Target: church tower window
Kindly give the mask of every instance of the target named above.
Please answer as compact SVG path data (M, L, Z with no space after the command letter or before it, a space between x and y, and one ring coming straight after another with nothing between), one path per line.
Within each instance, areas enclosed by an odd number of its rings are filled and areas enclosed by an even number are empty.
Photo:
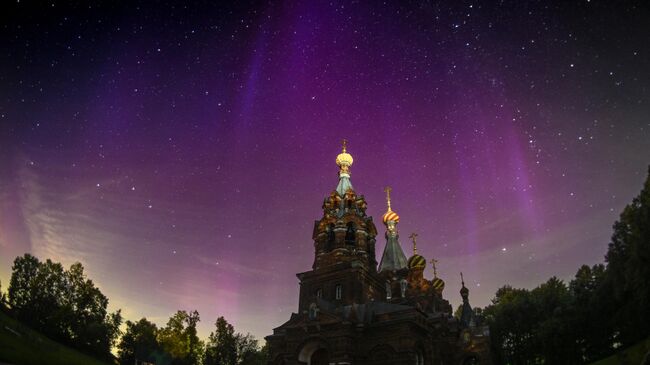
M356 230L355 225L353 222L349 222L347 225L345 240L346 245L353 245L355 244L356 236Z
M415 361L415 365L424 365L424 356L422 352L423 351L418 350L416 353Z
M340 300L342 297L342 288L341 284L337 284L335 288L335 298L336 300Z
M334 248L335 240L335 235L334 228L335 228L334 224L329 224L327 230L327 248L326 248L328 251L333 249Z
M320 289L317 289L316 293L316 297L318 298L322 298L322 289L318 288Z

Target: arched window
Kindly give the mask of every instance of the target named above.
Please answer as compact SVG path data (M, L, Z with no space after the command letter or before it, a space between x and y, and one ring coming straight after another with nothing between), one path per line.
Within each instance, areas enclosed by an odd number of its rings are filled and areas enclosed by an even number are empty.
M345 240L346 245L353 245L355 244L356 236L356 230L355 225L353 222L349 222L347 225Z
M342 288L341 284L337 284L335 287L335 299L340 300L342 297Z
M396 354L394 350L390 346L386 345L378 345L371 350L369 354L370 363L374 365L391 365L395 364L396 360Z
M303 346L298 355L298 363L302 364L319 365L325 365L329 364L329 352L325 343L319 340L311 340Z
M309 312L308 316L310 320L316 320L318 316L318 314L320 310L316 304L315 303L311 303L309 308Z
M417 350L415 356L415 365L424 365L424 355L422 351L421 350Z
M407 280L403 279L401 280L400 281L400 289L401 297L404 298L406 297L406 293L407 287L408 285Z
M321 290L320 288L316 290L316 298L322 298L322 288Z
M311 365L328 365L329 363L329 356L327 350L321 348L314 352L311 357L310 362Z
M334 224L329 224L327 230L327 241L326 250L331 250L334 248L335 240L335 235L334 228L335 228Z

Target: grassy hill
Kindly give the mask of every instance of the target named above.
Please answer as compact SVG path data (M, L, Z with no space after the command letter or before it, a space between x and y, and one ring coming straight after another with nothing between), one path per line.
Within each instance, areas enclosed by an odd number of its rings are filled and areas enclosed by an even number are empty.
M641 365L645 355L650 351L650 338L647 339L633 346L621 351L609 357L593 363L590 365Z
M44 364L53 365L111 365L111 364L97 360L75 350L51 340L39 333L23 325L0 311L0 362L5 362L17 365L40 365Z

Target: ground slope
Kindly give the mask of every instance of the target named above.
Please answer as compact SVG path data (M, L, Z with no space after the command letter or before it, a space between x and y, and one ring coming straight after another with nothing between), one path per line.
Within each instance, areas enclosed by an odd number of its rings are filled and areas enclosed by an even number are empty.
M53 365L111 365L108 363L100 361L79 352L49 339L41 334L27 327L0 311L0 363L4 362L17 365L40 365L44 364Z
M650 351L650 337L648 339L615 354L609 357L596 362L591 364L592 365L641 365L645 357Z

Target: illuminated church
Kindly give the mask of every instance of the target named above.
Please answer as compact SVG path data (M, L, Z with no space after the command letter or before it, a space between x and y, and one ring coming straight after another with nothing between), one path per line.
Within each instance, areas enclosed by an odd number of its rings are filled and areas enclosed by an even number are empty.
M273 334L266 337L269 350L269 365L375 364L448 365L491 364L489 349L489 332L474 313L468 301L469 291L463 283L460 292L463 302L460 318L453 317L450 303L443 298L444 281L436 276L435 260L432 260L434 275L430 281L423 276L427 261L417 253L416 235L412 233L413 255L407 259L399 241L398 224L401 218L391 206L390 188L386 188L387 210L382 219L385 229L386 244L378 266L375 253L377 230L372 218L366 214L367 205L363 195L358 195L350 181L350 169L354 158L347 152L344 140L342 152L335 158L339 169L339 180L336 189L323 201L323 216L314 223L313 236L315 255L312 270L297 274L300 284L298 313L293 313L288 321L273 330Z

